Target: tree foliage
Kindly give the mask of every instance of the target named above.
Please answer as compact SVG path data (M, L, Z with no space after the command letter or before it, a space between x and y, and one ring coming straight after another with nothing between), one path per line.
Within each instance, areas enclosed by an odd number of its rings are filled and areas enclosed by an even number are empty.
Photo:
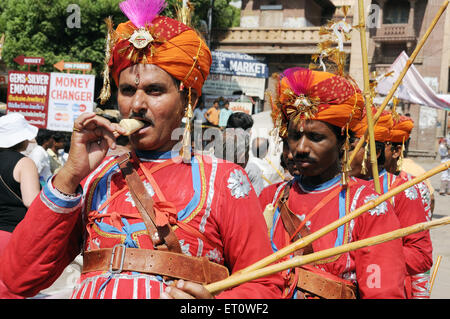
M45 58L45 65L39 69L47 72L55 71L53 65L61 60L73 62L88 62L92 63L94 74L99 75L103 68L106 30L104 19L111 15L115 25L128 20L119 9L119 3L123 0L0 0L0 33L6 34L3 52L3 59L8 67L14 69L26 69L26 66L21 67L13 61L15 57L21 55ZM215 0L212 21L213 28L227 28L235 25L239 18L239 10L229 5L230 0ZM207 21L207 16L210 0L193 0L192 3L195 9L193 20L195 27L199 27L202 20ZM80 27L74 27L72 21L76 12L67 9L72 4L79 6ZM181 0L167 0L168 7L163 14L175 17L174 5Z

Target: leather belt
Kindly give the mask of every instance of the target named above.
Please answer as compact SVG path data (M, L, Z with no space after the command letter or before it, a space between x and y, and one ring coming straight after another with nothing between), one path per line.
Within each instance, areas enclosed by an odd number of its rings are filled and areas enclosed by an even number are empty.
M113 273L119 273L123 271L133 271L171 277L195 282L203 284L207 284L227 278L229 275L228 269L222 265L209 261L207 257L193 257L173 252L136 248L126 248L124 244L119 244L111 248L107 248L88 251L84 251L83 268L82 273L97 271L109 271Z
M353 284L337 281L320 275L302 268L297 268L296 271L298 271L299 276L297 286L306 295L312 295L312 297L316 296L321 298L330 299L356 299L356 288Z

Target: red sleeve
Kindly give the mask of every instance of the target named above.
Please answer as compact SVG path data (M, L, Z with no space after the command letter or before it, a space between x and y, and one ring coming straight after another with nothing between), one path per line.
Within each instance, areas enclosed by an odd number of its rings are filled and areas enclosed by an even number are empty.
M217 221L224 246L225 264L229 267L231 274L249 266L261 259L272 253L262 210L255 192L250 186L250 183L246 174L240 167L232 166L232 168L226 171L220 183L217 203L215 209L217 213ZM275 274L245 283L225 291L215 296L218 298L229 298L233 299L240 298L249 299L270 298L281 298L284 281L280 274ZM230 191L234 178L241 178L241 189L237 184L234 192ZM245 188L248 183L248 190Z
M404 283L406 271L401 239L397 239L380 244L359 249L351 253L354 257L356 268L356 275L361 298L370 299L386 299L405 298L404 291ZM387 200L373 209L366 212L355 219L355 226L353 230L353 241L355 241L374 236L398 229L400 225L391 205ZM373 193L363 192L358 200L358 207L363 205L366 202L378 196Z
M65 203L72 207L57 206L64 201L52 201L47 188L44 188L31 205L25 217L13 232L11 239L0 258L0 279L8 289L10 293L26 297L34 296L40 291L52 285L70 262L79 254L81 245L81 229L80 206L74 201Z
M428 271L432 266L432 244L429 231L424 231L403 237L404 252L407 270L407 275L414 275ZM395 210L402 228L427 221L426 214L420 193L420 191L415 185L400 193L394 199Z
M272 184L264 188L261 192L258 198L261 206L263 210L267 205L268 204L273 202L278 188L284 182L279 182L281 183Z

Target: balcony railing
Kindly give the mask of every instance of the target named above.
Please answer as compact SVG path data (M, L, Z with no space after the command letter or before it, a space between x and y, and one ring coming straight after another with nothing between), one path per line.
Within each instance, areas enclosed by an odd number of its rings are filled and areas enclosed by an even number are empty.
M413 27L409 24L384 24L376 30L375 40L384 41L397 41L402 40L406 41L411 40L416 40L416 36Z
M320 42L328 39L328 36L319 34L320 27L291 28L259 28L255 29L243 28L237 27L239 28L231 28L227 30L215 30L215 37L214 42L222 44L303 44L311 44Z

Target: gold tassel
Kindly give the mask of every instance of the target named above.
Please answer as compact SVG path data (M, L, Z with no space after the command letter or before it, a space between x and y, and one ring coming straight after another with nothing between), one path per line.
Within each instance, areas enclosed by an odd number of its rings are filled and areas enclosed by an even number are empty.
M178 4L175 5L175 9L177 17L177 20L189 27L192 27L192 20L193 8L192 4L188 1L185 7L182 7Z
M101 90L99 98L102 105L106 103L109 99L111 95L110 78L109 62L114 44L115 40L112 18L108 16L105 21L107 28L107 34L106 39L105 52L104 69L102 73L103 79L103 86Z
M364 155L361 168L361 174L365 175L367 174L367 170L366 163L369 150L369 143L366 143L365 149L364 151Z
M404 139L403 137L401 150L399 158L397 162L397 172L401 171L402 166L403 162L404 145Z
M193 110L191 102L191 88L188 88L188 104L185 115L186 120L186 124L183 136L182 147L182 151L181 151L184 163L189 163L191 159L191 121L193 117Z
M349 173L351 169L349 162L349 151L350 147L348 129L348 125L347 123L346 130L346 139L344 145L343 165L341 181L341 185L345 187L349 186L348 185Z

